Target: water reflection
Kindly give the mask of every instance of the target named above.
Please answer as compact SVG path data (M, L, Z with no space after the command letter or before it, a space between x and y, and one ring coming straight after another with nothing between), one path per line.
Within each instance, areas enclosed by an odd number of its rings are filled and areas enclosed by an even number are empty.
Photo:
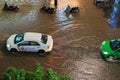
M32 10L28 12L23 18L24 19L26 19L32 21L36 20L37 16L38 15L36 10Z
M117 12L118 14L118 4L119 6L118 2L119 4L119 0L115 0L113 10L111 14L110 13L110 18L108 20L108 24L109 22L110 26L116 26L118 21L117 17L116 16Z
M57 10L56 13L56 19L59 21L66 21L68 18L64 12L64 10Z
M72 21L73 17L72 14L70 14L64 13L64 9L58 9L56 13L56 18L58 23L59 22L57 25L57 27L61 28L63 30L67 28L73 26L70 24L73 24L73 19Z
M111 17L112 18L108 19L108 24L109 22L110 26L114 26L115 27L118 21L117 17L112 14L111 13Z

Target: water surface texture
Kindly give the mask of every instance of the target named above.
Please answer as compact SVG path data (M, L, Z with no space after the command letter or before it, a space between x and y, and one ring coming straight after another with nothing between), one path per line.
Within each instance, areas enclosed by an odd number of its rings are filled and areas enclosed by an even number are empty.
M2 77L3 73L9 65L18 68L24 68L29 71L33 69L35 67L36 63L40 63L44 68L45 69L49 68L49 67L54 69L57 73L59 75L69 75L71 76L71 80L120 80L120 64L118 63L108 63L103 60L100 55L100 46L102 42L102 41L115 38L119 38L120 36L120 31L119 27L110 27L107 21L108 20L105 13L102 9L98 8L93 4L93 0L58 0L58 5L57 10L55 14L50 14L40 11L40 7L43 5L44 1L40 0L41 1L35 2L34 1L24 4L26 3L20 5L20 10L17 12L9 12L11 11L6 12L2 11L3 4L0 4L0 73L0 77ZM38 32L48 34L53 36L54 40L54 46L52 51L51 54L46 57L41 57L37 54L33 53L20 53L16 55L9 55L9 53L4 49L4 45L5 41L11 34L18 33L23 33L25 32ZM79 13L67 14L63 12L68 4L71 6L80 6L80 11Z

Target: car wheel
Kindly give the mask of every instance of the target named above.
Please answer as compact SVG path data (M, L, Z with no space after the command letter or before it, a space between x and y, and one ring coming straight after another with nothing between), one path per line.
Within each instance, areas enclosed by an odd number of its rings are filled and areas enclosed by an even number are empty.
M15 49L11 49L10 52L12 54L16 54L17 52L17 50Z
M115 56L110 56L106 58L106 61L111 62L117 62L117 60L113 57Z
M47 55L44 50L39 50L39 52L37 52L41 55L39 56L46 56Z

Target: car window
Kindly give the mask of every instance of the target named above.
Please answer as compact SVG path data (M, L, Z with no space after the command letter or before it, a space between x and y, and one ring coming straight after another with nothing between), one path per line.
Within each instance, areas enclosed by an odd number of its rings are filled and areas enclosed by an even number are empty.
M25 42L21 42L21 43L17 45L21 46L25 46L30 45L29 42L30 41L23 41Z
M30 45L33 46L38 46L40 44L36 43L38 42L30 41Z
M41 39L42 43L46 44L48 39L48 36L44 34L43 33Z
M24 37L24 34L17 34L15 37L14 42L15 44L22 41Z
M110 45L111 49L113 50L117 50L120 49L120 39L113 39L115 40L111 40ZM119 50L119 51L120 51L120 50Z

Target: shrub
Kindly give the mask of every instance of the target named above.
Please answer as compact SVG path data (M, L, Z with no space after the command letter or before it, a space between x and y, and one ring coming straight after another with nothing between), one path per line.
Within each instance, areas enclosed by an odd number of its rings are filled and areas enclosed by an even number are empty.
M26 71L23 69L17 69L13 67L8 67L6 71L3 76L3 79L0 79L1 80L70 80L70 77L66 76L62 77L59 77L56 72L52 71L54 70L50 68L48 69L46 74L44 74L43 68L39 65L41 64L37 64L34 70L32 71Z

